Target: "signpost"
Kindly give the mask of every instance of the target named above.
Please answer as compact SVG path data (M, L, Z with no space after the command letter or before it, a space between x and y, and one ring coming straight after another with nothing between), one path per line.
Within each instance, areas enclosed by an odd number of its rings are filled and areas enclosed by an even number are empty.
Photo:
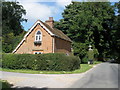
M88 56L88 60L89 58L88 63L89 64L93 64L94 54L93 50L91 45L89 45Z

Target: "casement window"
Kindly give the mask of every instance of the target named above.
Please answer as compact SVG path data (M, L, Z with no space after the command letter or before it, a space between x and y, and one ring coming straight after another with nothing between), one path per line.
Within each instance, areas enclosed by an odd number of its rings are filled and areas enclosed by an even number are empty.
M36 35L35 36L35 41L42 41L42 35L40 31L37 31Z

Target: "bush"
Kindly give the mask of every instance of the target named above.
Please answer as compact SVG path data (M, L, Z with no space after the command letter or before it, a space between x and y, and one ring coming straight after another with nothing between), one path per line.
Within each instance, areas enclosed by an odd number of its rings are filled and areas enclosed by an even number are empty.
M87 64L88 63L88 59L86 55L85 57L82 58L82 62L80 63Z
M72 56L66 56L65 54L61 53L50 53L48 54L3 54L2 57L2 66L3 68L16 69L25 69L40 70L44 70L51 71L49 70L56 71L71 71L79 68L80 66L80 59L78 57Z

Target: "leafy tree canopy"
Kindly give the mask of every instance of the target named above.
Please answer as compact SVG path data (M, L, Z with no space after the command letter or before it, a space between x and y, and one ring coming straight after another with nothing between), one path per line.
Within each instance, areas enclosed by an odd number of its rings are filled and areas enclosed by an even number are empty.
M26 12L22 5L21 5L17 2L9 2L3 1L2 4L2 46L3 52L9 53L12 52L12 51L20 41L21 40L23 35L25 32L22 25L21 26L21 22L26 21L27 21L27 20L23 18L23 15L27 14L26 13Z
M87 47L88 47L89 44L91 44L95 50L95 48L98 50L99 54L100 57L107 56L109 56L112 51L113 51L114 45L113 41L115 36L115 33L119 30L114 28L116 16L115 15L115 6L112 6L110 2L72 2L70 5L66 6L66 8L62 14L63 15L63 19L62 19L58 22L55 23L55 27L61 30L71 38L74 42L73 44L74 52L75 53L77 52L80 56L84 55L85 57L85 53L87 50L88 52L88 48L85 48L84 48L86 44ZM81 51L80 48L82 48L83 46L84 50ZM79 43L85 44L84 46ZM118 7L120 6L118 5L117 5ZM116 26L118 26L117 24ZM77 42L77 46L76 44ZM84 52L82 51L86 51Z
M3 35L4 35L11 32L15 33L13 34L15 35L19 35L22 31L23 33L23 28L21 24L21 22L25 21L27 20L22 17L22 16L26 14L26 12L23 7L22 5L21 5L17 2L3 2L2 5L2 21L3 25L2 23L3 27L2 25L3 31L2 30Z

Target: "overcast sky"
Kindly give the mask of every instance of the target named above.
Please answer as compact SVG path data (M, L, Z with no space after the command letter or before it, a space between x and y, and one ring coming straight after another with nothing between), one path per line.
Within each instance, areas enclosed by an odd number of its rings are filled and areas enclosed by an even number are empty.
M71 2L71 0L7 0L10 1L16 1L20 2L21 6L22 4L23 6L26 11L27 12L25 16L22 16L27 19L28 19L27 24L26 22L22 23L23 26L26 31L30 28L31 28L32 25L39 19L43 21L48 20L49 17L53 17L55 21L59 21L57 20L62 19L62 13L65 8L65 6L70 4ZM118 0L111 0L111 2L118 2ZM75 0L78 1L82 1L80 0Z

